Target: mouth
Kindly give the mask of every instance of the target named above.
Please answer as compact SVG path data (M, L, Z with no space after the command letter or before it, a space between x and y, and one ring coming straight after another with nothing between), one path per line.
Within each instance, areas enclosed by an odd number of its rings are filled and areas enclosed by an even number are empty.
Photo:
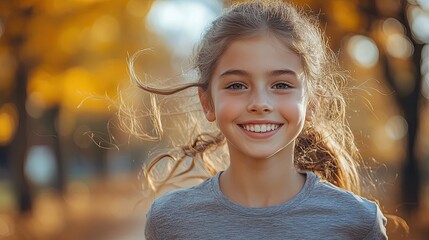
M274 131L283 125L284 124L238 124L238 126L245 130L250 132L263 133Z

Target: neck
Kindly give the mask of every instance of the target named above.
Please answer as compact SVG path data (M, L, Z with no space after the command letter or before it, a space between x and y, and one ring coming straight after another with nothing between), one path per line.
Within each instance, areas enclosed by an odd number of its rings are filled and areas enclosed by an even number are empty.
M294 166L293 159L293 154L289 154L289 158L283 154L277 154L266 159L240 159L231 154L231 163L229 168L221 175L220 182L221 189L225 196L232 201L240 205L251 207L264 207L278 205L289 200L299 193L305 182L305 176L297 172Z

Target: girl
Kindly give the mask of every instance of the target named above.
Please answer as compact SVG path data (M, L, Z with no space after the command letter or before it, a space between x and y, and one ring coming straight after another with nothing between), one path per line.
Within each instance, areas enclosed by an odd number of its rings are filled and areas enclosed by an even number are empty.
M216 124L218 133L201 133L191 145L183 146L181 155L178 159L171 154L165 154L155 158L145 171L146 184L157 192L174 178L201 167L212 176L194 187L171 192L157 199L148 212L145 234L148 239L386 239L386 220L376 203L359 196L359 177L357 173L359 155L354 143L352 134L345 121L345 102L341 93L344 87L344 77L336 67L335 57L329 49L315 21L288 4L280 1L252 1L235 5L210 25L196 53L195 66L199 74L199 81L169 89L156 89L140 82L139 87L153 94L170 95L192 87L197 87L199 99L206 119ZM205 154L227 144L229 166L224 170L219 169ZM159 167L169 169L165 179L156 178ZM166 167L166 159L173 159L173 165Z

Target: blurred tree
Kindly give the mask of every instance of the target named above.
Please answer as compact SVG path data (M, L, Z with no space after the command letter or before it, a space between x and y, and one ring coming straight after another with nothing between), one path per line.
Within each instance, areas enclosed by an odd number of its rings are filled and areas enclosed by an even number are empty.
M28 23L32 18L34 14L34 9L31 7L19 7L17 3L7 5L9 13L14 13L7 16L3 19L6 23L13 22L15 31L7 32L6 30L5 35L9 33L9 36L2 36L3 38L7 37L8 44L10 47L10 51L16 58L15 81L11 93L11 102L15 105L18 110L18 114L17 129L10 145L9 151L10 155L9 158L14 186L16 193L19 208L20 212L25 213L31 211L32 207L32 192L24 171L25 160L27 156L28 148L28 117L25 106L27 97L27 87L29 69L30 67L21 56L23 46L27 40L26 32L16 31L18 29L24 29L28 27Z
M97 101L97 97L114 96L121 81L128 80L126 62L127 52L133 52L142 47L142 43L149 39L145 31L144 18L150 8L152 1L140 0L100 1L63 1L47 0L39 1L24 0L20 1L0 1L0 60L2 64L0 91L0 106L12 102L17 109L16 128L13 138L5 147L9 153L9 163L15 187L19 210L26 213L32 209L32 190L24 169L29 147L34 144L49 144L55 154L57 174L53 186L61 193L65 188L66 183L65 160L71 156L65 156L64 147L70 148L74 146L64 146L63 142L74 143L76 148L81 146L73 140L73 133L77 123L76 119L83 115L95 120L99 118L102 125L110 115L106 99ZM99 174L103 176L106 169L106 148L94 147L92 151ZM39 133L40 129L33 129L37 124L32 123L43 119L43 132ZM13 68L14 72L7 75L3 73ZM100 135L108 132L106 124ZM64 137L72 139L71 141L63 141Z
M402 203L404 207L403 212L407 216L414 213L418 210L420 197L421 183L420 171L418 165L419 161L416 153L417 137L420 126L421 98L422 75L420 71L422 52L424 44L416 41L411 30L411 25L407 12L409 5L408 0L396 0L385 5L386 1L361 1L363 10L370 19L368 32L375 33L381 29L379 23L389 18L395 18L404 28L404 34L409 41L411 41L413 51L411 57L404 60L398 59L393 56L388 54L386 42L374 36L380 52L380 62L385 80L394 93L394 98L403 116L407 123L408 131L406 136L405 157L402 163L400 179L401 179L401 185Z
M378 64L381 68L381 80L392 90L392 95L400 114L405 120L408 127L405 144L405 157L401 161L400 179L401 183L401 201L399 205L404 207L399 209L401 213L407 216L418 211L421 187L421 175L418 165L419 161L416 152L417 138L420 127L421 99L422 76L420 72L421 60L424 43L417 41L412 33L410 19L408 12L410 5L418 6L415 1L399 0L365 0L361 1L355 0L346 1L340 0L320 1L316 0L294 1L305 8L309 7L317 12L321 9L320 19L322 28L326 30L332 48L337 51L343 47L347 36L358 34L363 35L374 41L377 45L379 53ZM400 29L397 35L406 41L393 47L396 51L405 49L410 41L412 54L408 57L394 56L386 50L392 47L383 34L382 24L389 19L399 22L399 28L404 28L402 33Z

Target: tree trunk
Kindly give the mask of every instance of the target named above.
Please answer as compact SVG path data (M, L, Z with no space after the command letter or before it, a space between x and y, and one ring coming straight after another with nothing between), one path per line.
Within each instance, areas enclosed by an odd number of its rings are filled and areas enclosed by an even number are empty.
M28 117L25 106L27 96L26 89L27 85L28 71L24 64L19 63L16 74L16 82L14 94L13 93L14 98L13 102L18 110L18 120L16 133L11 143L9 158L13 181L14 188L19 212L24 213L29 213L32 209L32 201L33 199L30 185L25 173L25 166L28 150Z
M402 10L398 20L406 27L406 36L412 41L414 48L414 52L412 58L412 71L414 78L414 88L409 94L401 97L401 102L400 104L404 114L405 119L408 124L408 130L406 152L406 158L402 168L402 200L405 204L405 211L407 215L415 213L418 209L419 205L419 200L421 181L417 158L415 150L420 122L419 119L422 78L420 71L421 61L421 56L423 45L421 44L417 44L411 33L411 28L406 15L406 9L408 2L404 0L402 2Z

